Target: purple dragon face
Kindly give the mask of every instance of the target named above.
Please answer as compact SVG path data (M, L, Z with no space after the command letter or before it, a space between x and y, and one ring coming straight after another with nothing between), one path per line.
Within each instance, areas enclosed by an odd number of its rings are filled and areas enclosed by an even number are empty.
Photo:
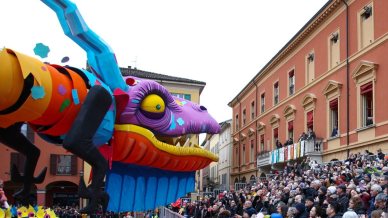
M130 88L127 94L129 95L129 101L123 112L121 113L118 124L131 124L140 126L149 129L157 136L165 136L172 137L190 134L196 134L203 133L216 134L220 132L220 127L214 118L211 117L206 108L190 101L173 96L167 91L165 87L154 81L132 77L124 77L130 87Z

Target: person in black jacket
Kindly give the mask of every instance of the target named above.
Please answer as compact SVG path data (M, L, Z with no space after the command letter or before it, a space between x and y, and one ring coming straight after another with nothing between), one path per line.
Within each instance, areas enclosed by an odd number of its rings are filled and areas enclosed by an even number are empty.
M339 202L333 201L331 202L330 202L326 210L326 213L329 218L342 218L342 214L339 214L339 211L340 207L338 203Z
M304 204L302 203L297 203L296 202L295 207L297 211L297 212L294 218L307 218L309 215L306 210L306 208Z
M346 186L342 184L337 187L337 194L339 198L338 199L339 209L338 214L343 215L347 210L349 204L349 200L347 196L346 195Z

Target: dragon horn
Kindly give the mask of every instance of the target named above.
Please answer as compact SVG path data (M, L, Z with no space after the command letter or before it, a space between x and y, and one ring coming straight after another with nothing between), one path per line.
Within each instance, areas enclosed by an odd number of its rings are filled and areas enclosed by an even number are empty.
M89 28L83 19L75 4L68 0L41 0L56 13L64 33L76 43L84 50L87 52L88 63L91 67L94 73L106 84L113 90L119 88L126 91L128 87L123 79L113 51L100 37Z

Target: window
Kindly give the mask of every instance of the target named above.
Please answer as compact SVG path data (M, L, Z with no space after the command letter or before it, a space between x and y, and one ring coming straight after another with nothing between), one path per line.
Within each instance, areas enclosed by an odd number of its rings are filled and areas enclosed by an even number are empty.
M315 75L314 68L314 64L315 56L313 52L312 52L308 54L306 60L306 84L307 84L311 83L314 79Z
M288 124L288 129L287 127L288 133L288 139L292 139L293 142L294 136L293 121L289 121Z
M254 120L255 118L255 102L253 102L255 101L251 102L251 120Z
M276 150L277 148L277 144L279 140L278 133L278 128L274 128L273 131L273 146Z
M243 144L243 148L242 159L242 165L245 165L246 161L246 155L245 148L245 144Z
M329 59L328 57L329 63L329 69L331 69L338 65L340 61L340 52L339 33L338 31L333 33L329 36L329 42L328 40L329 48Z
M23 175L24 171L24 168L26 160L25 156L23 154L16 152L11 152L10 155L10 168L11 166L10 173L11 171L13 166L15 165L19 172Z
M337 98L335 99L334 99L329 102L330 114L329 113L330 119L329 117L330 124L330 128L331 132L330 137L336 137L339 135L338 126L338 98Z
M239 165L238 161L240 161L238 159L239 155L239 151L237 146L235 150L237 151L235 151L236 157L235 155L236 158L234 160L234 166L238 167L237 166Z
M242 122L244 123L242 123L244 127L246 123L246 109L243 110L243 115L242 120L243 118Z
M260 137L260 150L261 152L265 151L265 144L264 141L265 143L264 135L263 133Z
M239 129L239 118L238 113L235 117L235 128L237 132Z
M279 85L277 81L274 85L274 105L277 105L279 102Z
M261 96L261 113L264 113L265 109L265 94L264 92Z
M307 129L315 130L314 129L314 120L313 111L308 111L310 112L307 112L306 116L307 120L306 118L307 122Z
M295 74L294 70L291 70L289 73L289 79L288 77L289 87L289 95L293 95L295 92Z
M250 161L251 163L254 162L255 158L254 141L255 140L251 140L251 148L250 153L251 151L250 156Z
M225 179L227 179L227 175L226 174L222 174L221 184L226 185L227 180Z
M368 126L373 124L373 86L372 82L368 82L368 83L361 86L360 89L362 108L362 125L363 127Z
M364 6L359 12L358 22L360 31L358 31L359 35L359 49L361 49L372 43L374 39L374 26L373 9L373 5L371 2L371 4Z
M172 93L170 94L176 97L191 101L191 95L190 94L176 93Z
M76 175L77 173L77 157L74 155L61 155L51 154L50 159L50 171L52 175Z

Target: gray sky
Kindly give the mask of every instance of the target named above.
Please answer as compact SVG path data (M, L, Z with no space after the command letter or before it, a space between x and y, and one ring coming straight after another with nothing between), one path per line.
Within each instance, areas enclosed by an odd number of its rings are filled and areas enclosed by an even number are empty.
M232 117L232 110L227 105L260 70L301 28L328 0L273 0L269 1L259 0L198 0L194 1L176 0L109 0L74 0L89 27L108 43L115 52L120 67L134 66L142 70L207 82L201 97L201 104L207 107L219 123ZM59 64L63 56L70 57L69 65L84 68L86 61L86 53L63 34L56 16L48 7L38 0L0 0L0 19L1 26L0 45L36 57L41 60ZM49 46L51 50L47 58L42 59L34 55L33 50L36 43L43 43Z

